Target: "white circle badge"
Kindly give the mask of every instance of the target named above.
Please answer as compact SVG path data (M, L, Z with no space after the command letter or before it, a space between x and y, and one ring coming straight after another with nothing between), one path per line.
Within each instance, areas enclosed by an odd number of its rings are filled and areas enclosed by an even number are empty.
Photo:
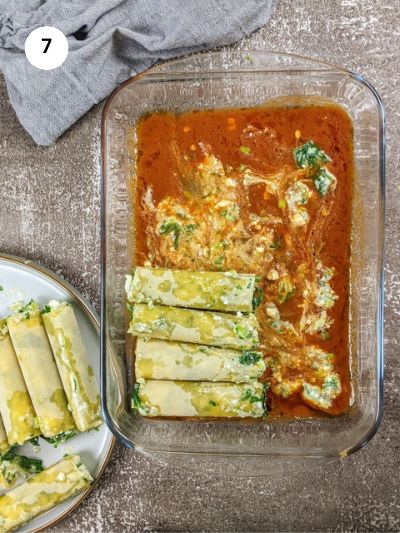
M39 69L46 70L51 70L60 66L66 60L68 53L68 41L64 34L57 28L49 26L44 26L35 29L30 33L25 42L25 53L28 60L31 64Z

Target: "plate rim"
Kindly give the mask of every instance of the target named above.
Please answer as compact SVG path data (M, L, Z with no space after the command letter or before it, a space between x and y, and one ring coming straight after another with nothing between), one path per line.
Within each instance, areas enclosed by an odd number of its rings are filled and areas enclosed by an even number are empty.
M5 261L10 263L20 265L35 272L39 272L66 291L72 298L83 310L98 333L100 343L100 319L99 315L92 305L67 281L46 267L33 260L13 255L0 252L0 261ZM72 514L91 493L95 489L109 462L116 443L116 438L109 429L105 421L103 421L111 435L111 439L106 453L99 465L98 471L93 483L79 495L77 501L73 503L60 515L42 525L29 530L29 533L37 533L55 525L65 519L68 515Z

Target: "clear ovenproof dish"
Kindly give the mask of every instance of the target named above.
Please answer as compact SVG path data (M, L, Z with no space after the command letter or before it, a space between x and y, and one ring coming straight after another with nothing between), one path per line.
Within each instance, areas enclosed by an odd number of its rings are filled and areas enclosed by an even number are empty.
M294 55L262 52L218 52L193 56L156 67L126 82L111 95L103 112L102 137L103 199L102 233L102 397L104 415L110 428L123 444L177 465L229 475L271 475L309 467L346 456L364 446L378 430L382 414L383 388L383 285L382 280L384 209L384 122L382 105L376 90L359 76L331 65ZM354 130L355 181L353 195L350 271L350 329L349 342L353 390L352 406L348 413L335 417L327 416L309 419L271 420L253 423L226 421L153 420L133 415L129 407L132 388L130 355L126 349L125 275L135 264L135 253L132 236L135 230L132 195L135 185L135 127L139 119L148 112L260 106L268 100L282 99L289 106L315 98L336 103L344 107L352 118Z

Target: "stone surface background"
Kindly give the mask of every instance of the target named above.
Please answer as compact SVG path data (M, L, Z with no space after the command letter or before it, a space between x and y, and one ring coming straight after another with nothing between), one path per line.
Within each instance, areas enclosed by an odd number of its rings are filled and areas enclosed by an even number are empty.
M400 531L400 417L399 333L400 281L399 277L400 191L397 174L400 164L399 147L400 89L400 0L278 0L277 8L268 25L232 48L283 51L301 54L332 62L362 74L377 88L384 102L387 118L387 209L385 354L386 358L385 394L385 416L379 433L366 448L345 460L312 470L275 479L264 478L232 480L197 474L163 465L118 446L104 476L95 491L76 512L52 530L79 533L114 533L147 531ZM8 102L4 83L0 80L0 247L2 251L34 259L63 276L99 308L100 203L99 144L100 137L99 123L102 104L85 116L51 148L36 147L19 124Z

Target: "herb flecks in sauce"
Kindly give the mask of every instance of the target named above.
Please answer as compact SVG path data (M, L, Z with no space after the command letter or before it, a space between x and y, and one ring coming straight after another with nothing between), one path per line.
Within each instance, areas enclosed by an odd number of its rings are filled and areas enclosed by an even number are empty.
M240 148L239 149L242 154L249 155L251 154L251 148L250 148L246 146L240 146Z
M176 249L178 248L179 240L180 235L183 229L181 225L177 221L173 219L164 220L161 225L159 229L159 234L164 236L165 235L171 235L173 242L174 248Z
M138 263L181 270L234 271L259 275L258 285L265 295L255 294L256 315L261 326L260 336L261 350L268 366L262 380L269 383L268 400L272 416L309 416L320 410L335 414L348 410L350 393L348 357L348 277L352 176L352 126L348 115L340 108L333 105L316 105L294 108L267 108L193 112L176 115L168 113L153 114L143 119L139 127L138 191L136 209L136 246ZM312 346L330 356L318 360L309 353ZM161 225L173 221L180 225L160 234ZM246 332L237 330L238 338L246 337ZM327 372L326 360L333 367ZM183 228L194 225L193 231Z

